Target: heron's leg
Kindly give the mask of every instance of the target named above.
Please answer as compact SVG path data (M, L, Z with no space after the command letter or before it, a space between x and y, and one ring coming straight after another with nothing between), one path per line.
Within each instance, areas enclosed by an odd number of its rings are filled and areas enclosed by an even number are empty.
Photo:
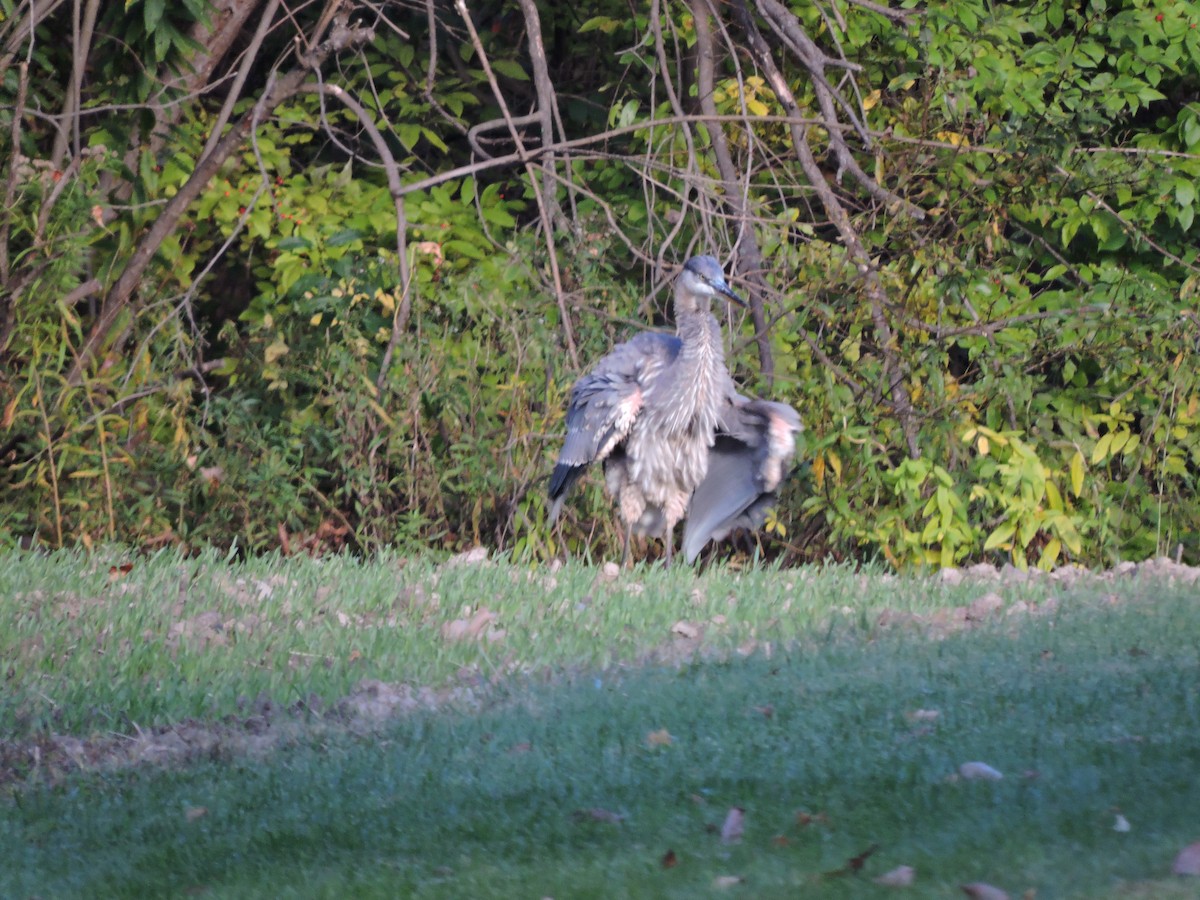
M673 558L673 542L674 522L669 520L663 537L665 548L665 558L664 565L667 569L671 566Z
M622 570L629 568L631 543L633 528L633 522L627 522L625 530L623 552L621 566Z

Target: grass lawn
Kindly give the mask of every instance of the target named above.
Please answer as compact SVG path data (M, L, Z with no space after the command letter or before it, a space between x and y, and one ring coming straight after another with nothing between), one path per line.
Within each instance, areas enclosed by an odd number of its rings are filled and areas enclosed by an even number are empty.
M1038 898L1198 897L1200 881L1170 875L1173 856L1200 835L1200 588L1159 567L1111 578L964 580L960 583L847 571L636 571L609 578L595 566L569 565L556 572L499 564L452 567L405 561L137 558L108 553L0 556L0 897L447 897L954 897L963 883L979 881ZM911 887L885 887L872 879L901 865L915 868ZM962 778L959 766L981 761L1004 775L1000 780ZM740 837L721 838L732 808L744 810Z

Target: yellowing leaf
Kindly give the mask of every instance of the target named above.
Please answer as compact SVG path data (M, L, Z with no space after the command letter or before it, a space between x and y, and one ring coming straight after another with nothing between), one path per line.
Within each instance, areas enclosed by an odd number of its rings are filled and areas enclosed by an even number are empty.
M1070 474L1072 493L1077 497L1081 496L1083 487L1084 468L1084 461L1082 453L1078 449L1070 461Z
M877 89L872 91L863 98L862 108L866 111L868 111L878 105L882 93L880 89Z
M1049 572L1054 567L1060 557L1062 546L1061 541L1056 538L1051 538L1047 543L1042 552L1039 562L1039 568Z
M310 325L315 327L320 325L322 318L322 314L317 312L310 320Z
M264 355L265 361L268 365L272 364L281 357L287 354L291 348L281 339L277 339L276 341L266 347Z
M842 471L842 462L835 452L830 451L828 454L828 460L829 466L833 471L838 481L841 481Z
M1109 450L1113 437L1113 432L1108 432L1099 439L1093 451L1091 459L1092 464L1096 465L1102 462L1108 456Z
M754 115L761 116L765 116L769 114L769 108L762 102L754 98L746 98L746 104L748 111Z
M14 420L16 407L20 396L18 393L12 397L10 401L6 404L2 417L0 417L0 428L6 429L10 428Z
M990 442L986 435L980 435L977 444L977 449L981 456L987 456L990 448Z
M950 144L955 147L966 146L969 142L965 136L957 132L947 131L943 131L936 134L937 139Z

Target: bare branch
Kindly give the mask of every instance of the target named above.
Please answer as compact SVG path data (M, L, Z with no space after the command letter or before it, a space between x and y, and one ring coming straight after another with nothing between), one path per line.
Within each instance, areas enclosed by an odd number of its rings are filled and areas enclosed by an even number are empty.
M564 293L554 240L553 196L548 198L536 176L536 167L526 162L525 168L539 211L540 224L547 250L548 260L552 273L557 302L559 307L564 340L572 363L578 368L579 362L570 315L564 301ZM525 154L525 147L508 107L464 0L455 0L455 6L468 30L472 44L505 120L509 123L509 132L520 154ZM554 152L543 147L543 153Z
M214 121L206 144L200 155L201 160L214 150L232 114L234 107L242 94L246 79L260 50L280 4L280 0L272 0L260 18L259 24L247 48L240 56L241 64L237 69L234 80L229 89L221 109ZM231 30L236 23L238 29L258 1L237 6L222 29L222 43L236 35L237 31ZM215 59L209 58L210 64L215 65Z
M841 66L852 72L856 68L842 60L835 60L825 55L804 31L795 15L777 0L757 0L773 29L787 41L809 73L839 167L838 179L842 170L849 171L856 182L874 198L889 208L895 208L919 220L925 219L926 212L905 199L889 191L862 170L846 143L839 127L840 122L835 105L841 107L866 145L870 147L870 135L856 113L833 88L827 79L825 71L828 65ZM737 5L742 12L743 28L757 30L743 0ZM765 48L765 43L759 35L760 45L759 56L769 55Z
M774 382L774 367L762 303L764 263L754 230L744 226L748 211L743 187L739 182L724 130L717 127L708 129L718 169L722 177L724 202L730 207L738 224L739 269L755 289L750 292L750 308L763 378L769 388ZM713 50L710 0L692 0L697 42L697 85L701 108L707 116L716 116L716 109L713 94Z
M846 0L846 2L885 17L898 24L907 24L910 18L923 16L924 12L918 9L910 10L903 10L893 9L884 5L867 0Z
M895 338L885 312L887 296L871 258L836 194L826 180L808 142L807 127L794 123L791 127L792 141L802 168L840 236L865 286L873 325L879 345L885 379L884 392L889 398L892 409L904 432L910 456L917 459L920 455L916 423ZM800 110L784 78L777 68L766 44L745 7L744 0L739 0L742 21L750 49L785 108L794 113Z
M191 176L169 201L130 257L116 282L109 292L101 311L69 372L68 383L78 384L83 372L109 335L121 314L128 306L146 269L168 235L174 231L183 214L217 172L222 164L246 139L255 123L297 92L304 81L334 52L355 44L373 39L373 30L336 23L328 39L322 42L311 52L300 54L297 66L281 78L271 77L260 99L222 138L210 154L199 161ZM330 0L330 7L340 6L341 0Z
M401 301L397 306L392 325L392 339L387 350L393 350L398 335L406 331L411 304L410 293L412 285L408 265L406 243L406 216L404 206L404 196L399 167L385 139L376 126L369 112L342 88L331 84L322 82L302 86L300 91L318 93L335 98L353 113L366 132L382 162L397 215L397 253L399 282L401 289ZM382 389L390 362L390 352L385 355L376 383L377 388Z

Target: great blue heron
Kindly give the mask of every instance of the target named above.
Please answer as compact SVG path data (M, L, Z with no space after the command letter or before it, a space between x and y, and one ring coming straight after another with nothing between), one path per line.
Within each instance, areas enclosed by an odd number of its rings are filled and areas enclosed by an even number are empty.
M663 537L667 564L672 561L674 526L687 515L683 550L690 563L710 539L721 539L738 528L760 525L793 456L800 420L791 406L738 396L725 363L720 326L710 308L718 295L742 303L726 282L720 264L710 255L690 258L675 283L676 336L643 331L611 351L572 387L566 418L567 435L549 484L550 521L556 520L568 490L592 462L603 461L607 485L625 525L623 565L628 562L632 532Z

